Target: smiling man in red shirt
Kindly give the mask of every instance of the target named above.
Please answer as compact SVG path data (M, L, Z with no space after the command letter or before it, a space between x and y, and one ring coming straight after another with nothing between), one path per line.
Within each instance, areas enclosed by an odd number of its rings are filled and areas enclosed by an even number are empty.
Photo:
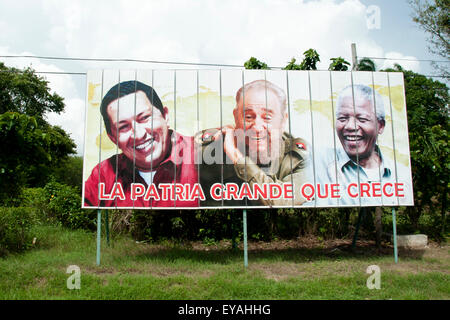
M194 197L189 197L189 192L198 181L198 174L194 159L194 150L193 137L187 137L169 129L169 110L164 106L153 88L139 81L126 81L114 85L103 98L100 109L108 136L111 140L123 152L113 156L97 165L92 171L84 186L84 207L119 207L123 208L142 207L198 207L198 200ZM180 186L176 190L174 183Z

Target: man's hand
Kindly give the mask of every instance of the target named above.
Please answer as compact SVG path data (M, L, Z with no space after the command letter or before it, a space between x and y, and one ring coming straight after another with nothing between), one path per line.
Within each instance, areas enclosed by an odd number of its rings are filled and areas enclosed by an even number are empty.
M224 150L228 157L232 160L235 165L241 157L242 159L243 157L242 153L239 150L236 145L235 136L235 128L225 127L221 129L226 131L223 133L225 134L224 143Z
M235 165L241 157L242 159L243 157L242 153L239 150L236 145L235 136L235 127L231 125L227 125L221 128L220 128L218 132L214 135L214 140L219 139L221 135L224 135L224 150L227 156L231 159Z

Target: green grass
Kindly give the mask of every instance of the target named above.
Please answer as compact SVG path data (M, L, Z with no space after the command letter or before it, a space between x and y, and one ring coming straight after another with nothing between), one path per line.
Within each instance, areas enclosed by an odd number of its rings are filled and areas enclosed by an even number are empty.
M400 262L395 265L390 249L379 255L370 248L360 248L356 253L345 250L333 251L316 247L311 248L301 247L274 249L254 249L249 251L249 267L244 269L242 251L229 249L225 246L185 246L168 243L164 245L137 243L128 237L115 237L108 248L103 238L101 266L96 266L96 234L82 231L71 231L56 227L41 226L35 229L36 247L22 254L10 255L0 260L0 299L450 299L450 259L448 247L434 247L415 254L400 254ZM381 290L369 290L366 286L366 267L374 264L381 268ZM70 275L65 271L69 265L78 265L81 270L81 290L68 290L65 283Z

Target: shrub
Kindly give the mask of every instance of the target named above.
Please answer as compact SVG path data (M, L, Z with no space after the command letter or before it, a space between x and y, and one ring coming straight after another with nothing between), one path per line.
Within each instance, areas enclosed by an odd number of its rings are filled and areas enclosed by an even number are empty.
M35 214L37 224L38 223L45 223L50 222L47 213L48 208L47 207L47 201L45 193L43 188L24 188L20 196L18 197L16 206L24 207L28 208L32 208Z
M133 210L133 213L130 219L131 226L130 228L130 232L133 238L139 241L146 240L152 240L152 236L154 236L152 233L152 225L154 224L152 212L150 211L137 210Z
M154 210L133 210L130 222L131 224L130 228L131 234L136 240L152 240L157 241L163 239L172 239L205 240L212 239L215 241L231 237L231 222L229 210L204 210L202 211L182 210L162 211Z
M18 207L14 207L8 208L4 207L0 207L0 256L3 256L11 252L19 252L24 250L31 246L32 242L32 238L31 229L36 221L36 217L32 208Z
M46 197L47 207L47 212L49 216L54 218L62 224L60 225L73 229L77 229L81 228L91 230L95 230L96 226L96 216L94 210L81 210L81 197L78 188L69 186L55 181L50 181L44 188L44 196Z

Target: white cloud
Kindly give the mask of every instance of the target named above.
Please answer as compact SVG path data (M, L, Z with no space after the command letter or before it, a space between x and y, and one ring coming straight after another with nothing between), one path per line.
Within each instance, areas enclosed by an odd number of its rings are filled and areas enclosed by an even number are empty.
M70 75L58 74L38 74L49 82L50 92L55 93L65 98L65 111L60 114L52 112L46 114L48 122L53 125L58 125L65 129L74 140L77 145L77 153L81 154L82 150L84 133L84 119L85 109L84 100L80 99L74 83L73 79ZM36 70L40 70L48 72L64 72L64 70L52 64L45 63L38 59L24 58L11 58L6 61L5 65L19 69L23 69L27 67L31 67ZM8 47L0 47L0 55L34 55L30 52L10 52Z
M347 0L339 3L329 0L303 2L299 1L270 1L252 0L240 2L236 1L145 1L89 1L65 2L50 0L45 2L45 10L49 15L53 25L50 39L55 40L63 40L68 55L94 57L123 57L141 59L170 61L215 62L230 64L242 64L252 55L266 61L270 65L283 66L294 56L301 58L302 53L309 48L316 48L323 57L323 68L328 67L329 58L341 55L350 60L350 43L356 42L361 46L379 50L379 46L369 39L366 24L366 7L358 0Z
M77 146L77 154L81 155L84 149L84 132L85 110L85 101L81 99L66 99L65 102L66 106L64 114L57 114L53 112L47 114L47 118L49 122L53 125L57 125L63 128L71 137L75 142Z
M48 81L51 92L55 92L64 97L72 98L78 95L72 78L70 75L58 74L38 74L43 77ZM9 58L4 62L7 66L21 69L30 67L37 71L54 72L63 72L66 71L53 64L44 62L43 60L31 58ZM0 55L21 56L33 56L33 52L13 52L7 47L0 47Z
M413 71L419 73L420 71L420 63L417 59L416 57L403 55L402 53L396 52L388 52L385 54L385 58L389 58L388 59L384 61L383 65L381 67L382 69L391 68L396 64L402 65L403 69L404 69ZM407 59L408 60L403 60L403 59Z

